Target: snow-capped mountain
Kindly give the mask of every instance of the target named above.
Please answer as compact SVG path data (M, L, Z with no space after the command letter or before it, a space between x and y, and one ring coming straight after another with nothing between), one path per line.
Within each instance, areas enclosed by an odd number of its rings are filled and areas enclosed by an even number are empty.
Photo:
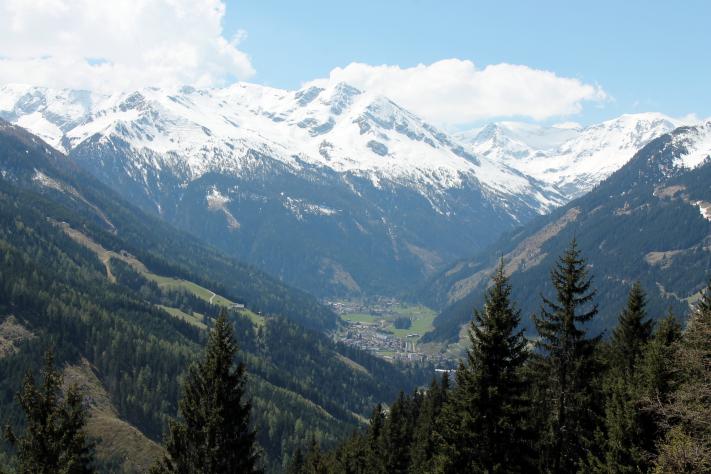
M270 157L295 170L305 164L328 168L339 173L354 173L368 178L377 186L381 179L392 180L427 194L435 206L437 190L460 187L465 179L476 179L492 198L507 202L512 199L531 197L525 204L540 214L562 203L556 188L541 183L496 161L477 158L454 139L384 97L362 92L341 82L328 88L309 87L295 92L243 83L223 89L198 90L187 86L178 90L148 89L128 94L105 96L79 91L52 90L14 85L0 87L0 116L39 135L56 148L67 153L96 136L122 138L141 155L143 168L176 167L187 173L186 179L193 180L212 170L240 174L253 165L248 157L250 149ZM517 210L512 210L513 218L518 219Z
M570 200L587 192L622 166L641 148L651 140L682 125L681 121L656 113L643 113L626 115L584 128L573 124L566 124L548 127L516 122L501 122L491 124L483 128L460 134L457 138L470 144L470 150L478 156L487 157L493 161L506 164L551 185L558 187Z
M171 90L150 88L133 92L108 95L14 85L0 87L0 117L31 130L142 208L160 214L169 221L301 287L319 294L367 290L396 291L424 277L446 262L468 255L494 239L499 233L558 206L565 200L557 189L500 162L468 152L460 142L382 96L364 92L342 83L291 91L240 83L221 89L202 90L186 87Z

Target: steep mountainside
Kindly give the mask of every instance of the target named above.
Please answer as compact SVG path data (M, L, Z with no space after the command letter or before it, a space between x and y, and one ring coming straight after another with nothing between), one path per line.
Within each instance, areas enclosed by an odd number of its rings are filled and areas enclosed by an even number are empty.
M460 134L458 138L469 144L476 155L502 163L559 188L568 199L578 198L620 168L640 149L651 140L681 125L680 121L657 113L626 114L618 118L583 128L573 124L548 127L516 122L493 123L483 128Z
M0 134L2 138L3 154L0 163L0 175L5 182L49 194L64 205L82 211L80 225L89 227L89 235L107 248L131 253L157 272L179 278L186 274L197 277L198 282L221 293L228 293L238 302L247 302L250 309L268 314L277 314L292 319L302 325L320 330L335 327L337 317L310 295L286 286L253 267L226 258L221 254L189 236L123 202L118 196L38 138L17 127L0 120Z
M175 416L181 374L203 345L206 331L221 307L230 308L241 350L239 357L249 366L249 386L261 446L265 449L269 469L274 471L297 446L303 446L313 433L328 444L358 425L377 402L393 399L399 390L423 382L423 370L406 374L392 365L360 351L334 344L329 338L290 322L321 328L335 325L335 316L309 296L286 287L250 267L235 262L124 202L113 192L85 173L67 158L21 128L0 121L0 275L0 424L20 425L22 420L14 395L26 370L40 364L42 350L53 344L59 363L69 378L75 378L90 391L92 433L101 438L100 453L106 465L128 469L146 466L159 450L151 440L159 442L169 416Z
M139 207L159 214L168 221L304 289L319 294L398 291L422 279L444 264L485 246L496 235L557 206L564 200L557 189L531 178L504 163L473 155L454 139L383 97L363 92L342 83L323 88L310 87L294 92L238 83L226 89L202 90L187 88L176 90L148 89L132 93L107 96L75 91L58 91L20 86L0 87L0 116L36 133Z
M470 318L472 307L481 303L482 294L499 256L504 256L515 294L526 316L524 323L531 329L529 315L539 309L541 292L550 294L549 269L575 235L596 279L601 314L596 323L597 329L609 328L625 301L625 292L638 279L649 294L651 315L658 318L670 306L679 314L685 314L689 304L711 276L711 135L711 121L703 125L679 128L652 141L642 149L624 166L586 195L506 236L477 257L459 262L433 279L418 296L427 303L442 309L429 338L451 339L456 337L462 324Z

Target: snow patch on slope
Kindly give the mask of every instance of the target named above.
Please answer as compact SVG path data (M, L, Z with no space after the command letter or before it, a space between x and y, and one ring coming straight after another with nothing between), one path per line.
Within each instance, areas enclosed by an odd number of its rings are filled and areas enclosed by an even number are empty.
M679 156L674 162L674 166L693 169L711 159L711 121L696 127L690 127L688 131L675 138L678 144L680 142L686 147L687 152Z

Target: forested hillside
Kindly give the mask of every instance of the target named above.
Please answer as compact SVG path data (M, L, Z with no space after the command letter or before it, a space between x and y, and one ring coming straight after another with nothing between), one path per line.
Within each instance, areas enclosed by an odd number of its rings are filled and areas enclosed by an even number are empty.
M642 149L623 167L586 195L518 230L501 237L495 245L471 259L461 261L442 272L416 293L415 298L441 311L434 323L436 329L426 337L435 340L455 340L471 314L471 308L481 302L491 274L500 256L504 256L514 289L514 295L523 310L522 324L527 331L534 329L530 316L540 308L539 294L551 290L548 273L555 259L575 236L596 276L595 283L599 289L600 316L592 328L598 332L613 327L616 313L621 310L625 295L635 281L639 281L648 295L650 312L658 318L670 307L678 314L685 314L711 275L711 165L708 157L711 152L707 144L711 123L694 127L681 127L652 141Z
M240 348L238 358L249 367L248 391L253 401L254 422L269 470L277 469L293 450L314 436L328 444L355 428L377 402L393 398L402 387L414 387L423 380L421 371L406 372L358 350L338 346L323 334L305 329L300 325L324 329L336 324L336 316L307 295L288 288L252 268L233 261L132 208L37 139L22 130L2 124L0 134L0 334L0 422L22 429L22 417L14 398L26 369L39 367L45 348L54 347L58 366L93 388L91 402L105 416L119 421L89 424L102 442L116 441L114 426L122 419L133 436L124 440L123 457L156 450L146 444L161 439L168 419L175 416L181 374L203 345L206 330L221 307L229 308ZM131 466L118 452L102 461L108 466Z
M22 129L0 121L0 171L3 181L48 197L56 219L70 223L108 249L117 251L124 250L134 255L154 271L167 276L183 277L187 273L197 282L214 289L218 293L227 293L237 301L245 301L251 309L268 314L279 314L308 327L319 329L332 328L336 323L336 316L309 295L286 286L252 267L227 258L184 233L177 231L157 218L146 215L124 201L108 188L81 170L63 155L57 152L39 139ZM30 194L23 199L30 205L35 198Z

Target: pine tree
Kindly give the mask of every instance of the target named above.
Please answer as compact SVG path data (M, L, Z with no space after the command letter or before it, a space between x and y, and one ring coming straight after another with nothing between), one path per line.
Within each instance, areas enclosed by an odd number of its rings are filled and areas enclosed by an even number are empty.
M367 456L368 472L376 474L385 472L384 463L383 441L385 422L385 414L381 404L378 404L374 409L370 419L367 437Z
M639 364L638 390L640 394L640 400L638 418L640 429L635 443L642 451L643 465L648 465L656 457L659 440L664 437L664 420L658 410L659 405L667 403L674 387L676 371L674 367L674 360L676 356L676 348L682 335L682 329L675 315L670 311L668 315L657 322L653 335L646 346L641 360Z
M598 312L597 304L592 303L596 293L588 276L585 259L581 258L575 238L550 274L556 295L555 302L544 297L540 315L534 315L534 321L540 337L536 344L541 353L540 364L541 376L547 381L546 396L549 407L544 439L546 450L544 462L546 468L555 473L575 472L583 459L594 432L594 421L591 416L594 410L593 378L596 374L595 350L600 337L589 338L583 325L591 320Z
M668 430L661 446L655 469L658 473L677 472L699 473L711 471L711 283L709 283L690 318L675 355L674 363L680 382L669 398L668 402L661 405L659 410L667 422Z
M619 316L618 323L612 335L612 364L624 372L624 376L627 380L631 379L636 371L637 365L643 354L645 346L650 339L653 327L652 321L647 319L646 308L646 296L639 282L636 282L630 291L626 307Z
M361 474L377 472L369 467L369 448L367 436L360 432L354 431L349 439L338 447L329 457L332 461L331 465L329 466L330 472L335 472L341 474Z
M54 368L53 352L49 349L45 355L45 363L42 373L43 382L40 388L36 386L32 374L28 373L25 377L22 388L18 395L19 402L27 418L27 426L24 435L18 438L8 426L6 430L6 438L17 450L18 462L17 471L22 474L78 474L95 472L93 454L93 443L88 441L85 431L87 416L78 387L74 384L68 389L63 400L61 391L63 380L61 373Z
M641 366L642 376L642 387L649 405L653 402L666 402L672 389L674 374L673 363L675 348L682 335L682 328L677 318L670 310L668 315L658 322L652 338L645 349Z
M476 311L469 330L471 347L468 351L466 363L461 363L456 374L456 385L443 410L441 425L442 444L438 458L439 469L444 472L524 472L528 470L526 442L529 438L523 428L527 405L521 369L527 358L526 340L519 329L520 313L510 301L511 288L505 275L502 260L493 278L493 284L487 292L483 311Z
M329 470L325 459L321 452L320 446L314 436L312 436L308 451L305 456L303 467L301 473L304 474L328 474ZM243 471L234 471L238 473Z
M180 402L180 420L171 423L166 448L169 456L164 459L159 471L186 473L220 474L225 473L250 473L261 472L254 431L250 427L250 403L244 400L245 368L243 364L233 366L237 348L234 339L232 326L223 310L210 333L204 357L189 368L183 390L183 397Z
M417 420L413 437L413 443L411 449L411 472L421 474L430 473L434 471L434 459L436 452L437 440L436 436L437 423L442 409L447 399L449 387L449 377L446 371L442 377L441 382L433 380L428 391L426 392L420 414Z
M404 474L408 472L410 460L409 451L412 441L412 432L413 424L410 415L409 401L401 390L397 400L392 404L385 422L383 441L383 446L385 471L390 474Z
M605 445L604 460L597 464L597 469L604 472L638 472L647 470L649 416L642 410L643 392L643 371L640 366L643 361L643 355L652 332L652 321L646 318L646 297L639 283L635 283L630 292L626 308L621 312L611 340L609 369L604 383L605 397L605 435L601 442Z
M301 448L297 448L297 449L291 461L287 470L287 474L302 474L304 470L305 462L304 456L302 452Z

